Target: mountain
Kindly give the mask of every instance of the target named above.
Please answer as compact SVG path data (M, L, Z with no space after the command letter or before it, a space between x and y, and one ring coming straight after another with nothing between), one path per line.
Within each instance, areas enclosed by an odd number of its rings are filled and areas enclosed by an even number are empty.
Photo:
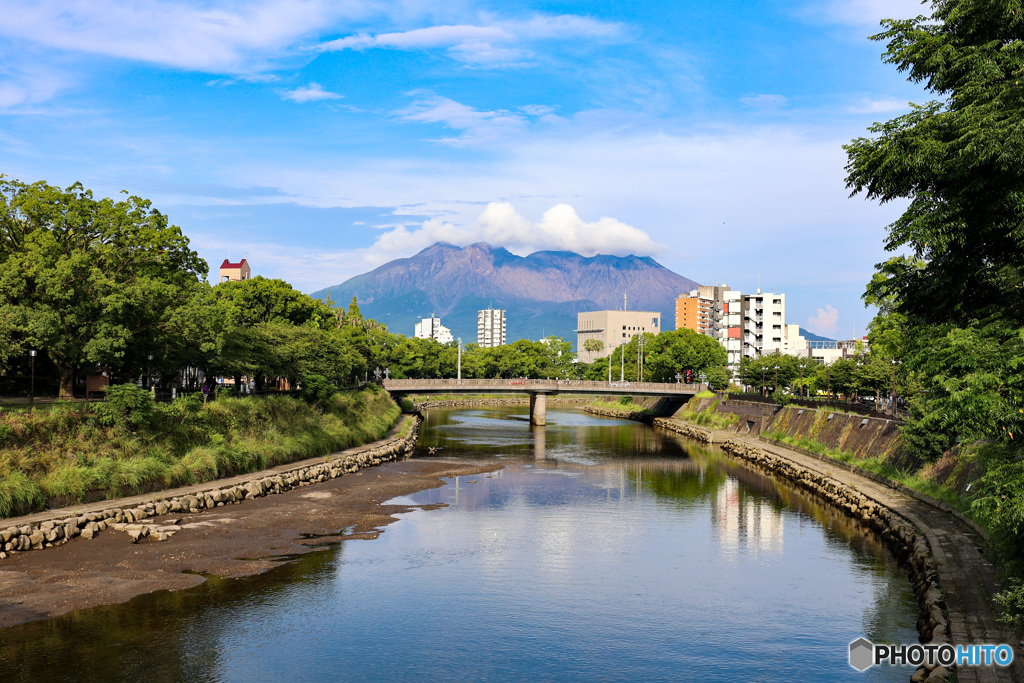
M801 327L799 330L800 334L805 337L806 341L815 341L832 342L836 341L836 340L818 335L810 332Z
M557 335L575 343L576 313L591 310L622 309L623 293L627 293L629 310L661 311L664 329L674 329L674 298L697 287L696 282L670 271L649 257L600 255L589 257L566 251L541 251L522 258L502 248L482 243L461 247L439 242L409 258L394 260L372 271L311 294L317 298L331 297L335 304L345 306L355 295L363 315L386 324L391 332L412 336L415 322L432 314L442 318L442 323L465 342L476 341L476 311L489 307L506 309L507 341Z

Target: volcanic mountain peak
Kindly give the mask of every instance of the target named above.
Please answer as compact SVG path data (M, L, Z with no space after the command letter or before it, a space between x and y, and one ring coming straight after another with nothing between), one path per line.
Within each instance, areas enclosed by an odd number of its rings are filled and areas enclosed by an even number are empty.
M588 257L569 251L540 251L521 258L505 249L480 242L463 247L438 242L411 257L394 260L370 272L312 294L323 299L329 294L335 302L345 302L356 296L364 315L386 323L392 331L409 335L415 322L433 313L443 318L443 323L465 341L475 340L476 310L490 306L507 309L508 342L521 338L539 339L542 334L553 334L575 341L576 313L582 311L621 308L623 293L628 295L630 309L661 311L665 330L674 327L674 298L696 287L697 283L666 269L650 257L599 255Z

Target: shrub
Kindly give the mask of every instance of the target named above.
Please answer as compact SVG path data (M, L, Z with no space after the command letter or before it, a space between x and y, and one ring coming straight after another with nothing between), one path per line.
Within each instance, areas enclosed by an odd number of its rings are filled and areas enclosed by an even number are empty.
M303 378L301 394L302 399L311 404L324 404L336 394L339 393L337 386L327 378L322 375L314 373L310 373Z
M152 426L156 412L154 402L151 394L134 384L123 384L106 387L106 401L98 406L96 412L102 425L109 426L119 425L135 430Z

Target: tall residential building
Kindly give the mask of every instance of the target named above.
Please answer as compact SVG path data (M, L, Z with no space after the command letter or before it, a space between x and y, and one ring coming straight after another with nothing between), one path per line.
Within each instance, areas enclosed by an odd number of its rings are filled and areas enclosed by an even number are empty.
M754 357L768 355L776 352L783 353L786 349L784 341L785 295L776 293L763 293L759 290L754 294L745 294L741 296L742 328L742 356Z
M687 294L680 295L676 301L676 329L687 328L715 338L727 349L729 367L737 367L742 353L742 324L741 320L742 302L742 294L737 290L731 290L727 284L709 286L701 286Z
M236 281L243 281L251 278L251 268L244 257L239 263L232 263L226 258L221 265L219 271L219 282Z
M453 335L450 330L441 324L441 319L436 317L423 318L420 323L416 323L414 329L414 337L422 339L434 339L440 343L445 344L454 341Z
M505 310L488 308L477 312L477 344L481 347L497 347L505 344L506 338L506 327Z
M645 332L656 334L661 332L661 312L640 311L606 310L578 313L577 336L577 357L580 362L591 363L596 359L609 356L615 348L629 342L633 336ZM600 349L591 351L586 348L588 340L597 340L600 344Z

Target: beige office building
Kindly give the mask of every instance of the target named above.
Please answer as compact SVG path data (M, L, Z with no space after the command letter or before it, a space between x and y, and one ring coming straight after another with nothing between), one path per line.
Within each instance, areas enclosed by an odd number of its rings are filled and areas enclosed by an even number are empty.
M627 343L637 334L646 333L659 334L661 330L660 312L640 311L605 310L578 313L577 336L577 357L580 362L591 363L596 359L609 356L617 347ZM600 350L592 351L586 349L586 341L592 339L602 342Z

